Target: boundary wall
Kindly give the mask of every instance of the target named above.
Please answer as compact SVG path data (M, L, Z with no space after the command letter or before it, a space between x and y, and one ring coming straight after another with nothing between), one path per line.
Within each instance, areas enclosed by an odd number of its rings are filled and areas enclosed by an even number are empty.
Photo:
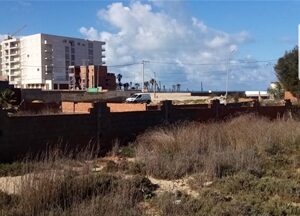
M100 152L104 152L110 149L114 142L117 140L122 144L134 139L138 135L147 129L151 128L164 124L171 124L180 121L196 121L200 122L225 120L230 117L248 113L252 113L272 119L282 117L286 111L290 111L292 107L290 101L286 101L285 106L260 106L257 101L253 107L238 107L221 105L217 99L209 107L180 105L173 105L171 101L164 101L160 109L143 111L125 112L111 112L108 104L101 102L94 104L89 113L83 114L67 114L45 115L10 116L0 108L0 162L12 161L24 158L24 156L33 156L53 146L58 145L66 150L80 151L90 145L98 147Z

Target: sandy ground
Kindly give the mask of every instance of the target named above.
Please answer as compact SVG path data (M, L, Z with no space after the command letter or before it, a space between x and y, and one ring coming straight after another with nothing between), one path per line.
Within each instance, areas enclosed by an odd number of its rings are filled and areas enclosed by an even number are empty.
M187 183L189 179L188 178L184 178L175 180L163 180L154 178L150 176L149 179L153 184L155 184L159 185L159 187L156 191L157 194L168 192L176 193L178 191L185 193L192 196L196 198L199 194L198 192L191 189Z
M198 193L190 188L187 182L188 182L189 178L185 178L174 180L164 180L153 178L155 177L148 176L149 179L153 184L157 184L159 187L156 192L158 194L165 192L170 192L174 193L177 191L183 192L197 198ZM23 183L29 180L31 181L39 179L39 175L45 175L42 173L37 173L33 174L27 174L22 176L8 177L0 177L0 190L6 193L11 194L19 194ZM90 171L95 172L101 172L106 165L108 161L114 161L115 163L119 163L125 160L132 162L136 159L134 158L128 158L110 157L106 157L99 160L97 160L95 164L98 165ZM74 170L80 171L78 167L74 167ZM57 175L60 171L52 171ZM130 175L126 175L123 177L133 177ZM53 175L53 173L49 175ZM84 167L81 168L84 169Z
M6 193L11 194L16 194L20 192L20 189L22 181L23 176L17 176L13 177L0 177L0 190Z

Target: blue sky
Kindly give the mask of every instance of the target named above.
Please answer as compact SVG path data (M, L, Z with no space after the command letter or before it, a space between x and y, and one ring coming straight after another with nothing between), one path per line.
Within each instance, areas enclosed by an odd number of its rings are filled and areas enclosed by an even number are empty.
M286 50L291 50L297 43L298 24L300 23L300 1L154 1L70 1L0 1L0 35L14 32L24 25L28 25L19 35L25 35L43 32L53 34L103 40L107 42L106 48L107 64L112 65L126 64L140 62L144 59L150 61L146 66L146 80L154 77L168 88L177 83L181 83L183 89L198 90L202 81L205 90L223 90L225 85L227 71L229 71L229 90L265 90L270 82L276 80L273 69L274 61L283 55ZM126 67L110 68L111 72L123 74L124 81L141 82L141 64Z

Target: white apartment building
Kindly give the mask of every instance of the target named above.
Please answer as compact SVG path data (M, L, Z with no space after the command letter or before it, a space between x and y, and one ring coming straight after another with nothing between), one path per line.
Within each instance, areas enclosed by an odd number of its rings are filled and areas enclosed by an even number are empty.
M14 38L5 40L1 42L1 71L0 75L5 76L9 81L9 83L22 88L64 89L68 88L69 79L68 70L69 66L92 65L102 65L106 63L103 61L104 55L104 48L105 42L85 40L83 39L59 36L44 34L33 34L35 35L26 36L19 39Z

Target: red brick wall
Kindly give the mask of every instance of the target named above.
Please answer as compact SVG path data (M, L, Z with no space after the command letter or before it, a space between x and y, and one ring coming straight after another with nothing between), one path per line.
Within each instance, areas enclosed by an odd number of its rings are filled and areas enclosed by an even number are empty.
M77 102L79 103L73 102L62 102L62 112L65 113L89 113L89 110L93 107L92 103L88 102ZM107 103L107 105L110 109L111 112L125 112L142 111L146 111L147 107L146 104L134 104L116 103Z
M146 111L146 106L148 105L144 104L131 104L127 103L129 104L121 103L107 103L108 108L109 107L111 112L127 112L142 111Z
M89 111L92 107L93 106L92 103L88 102L62 102L62 112L65 113L89 113Z

